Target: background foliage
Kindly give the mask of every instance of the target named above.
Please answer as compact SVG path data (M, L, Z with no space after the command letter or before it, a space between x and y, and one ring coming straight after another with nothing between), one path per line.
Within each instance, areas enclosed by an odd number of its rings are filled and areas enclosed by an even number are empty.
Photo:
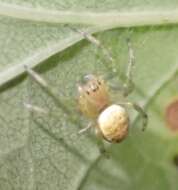
M112 189L132 190L147 189L176 190L178 185L177 179L178 175L177 168L173 160L178 153L178 140L176 132L169 129L165 121L165 110L168 104L176 97L178 92L177 88L178 80L177 76L178 62L178 25L152 26L142 26L135 28L115 28L109 26L107 31L101 28L90 27L91 32L100 31L96 35L111 52L115 60L114 68L118 70L118 76L123 76L127 66L128 55L126 39L131 38L136 59L134 71L134 81L137 87L129 99L138 102L145 107L149 116L149 125L145 133L140 130L141 126L140 120L135 113L131 111L132 124L128 138L120 144L107 146L111 159L107 159L99 153L96 143L91 134L77 136L78 126L72 125L65 114L56 106L49 96L44 93L27 75L21 75L24 63L30 66L38 65L37 71L55 88L58 94L71 109L75 109L74 101L76 94L76 85L85 74L96 73L106 77L109 71L104 66L103 55L101 51L85 40L80 41L82 37L74 32L66 25L47 22L37 22L32 19L26 20L5 16L0 12L0 80L1 84L0 105L0 189L6 190L63 189L99 190ZM176 0L168 1L156 0L152 1L134 0L103 0L97 1L63 0L0 0L0 7L7 5L14 10L16 5L26 7L34 10L43 9L47 11L57 10L82 12L109 12L151 10L158 11L172 11L178 8ZM32 103L48 109L57 116L52 116L32 114L22 106L24 102ZM124 78L120 79L116 76L115 80L108 82L112 83L123 82ZM87 121L81 118L82 125L86 125ZM18 77L13 78L14 71ZM7 13L11 13L9 7Z

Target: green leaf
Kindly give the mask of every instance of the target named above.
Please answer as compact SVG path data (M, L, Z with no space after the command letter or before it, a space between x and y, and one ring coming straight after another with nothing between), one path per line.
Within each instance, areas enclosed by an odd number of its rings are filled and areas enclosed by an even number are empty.
M79 189L83 190L118 189L126 190L153 189L158 190L177 189L178 184L177 180L178 174L176 163L178 140L177 132L170 129L166 121L166 109L170 102L176 98L178 94L177 86L178 82L177 74L178 66L178 28L176 24L178 20L178 8L177 1L163 1L158 0L147 2L139 0L130 1L126 0L98 1L81 1L77 0L69 1L34 1L0 0L0 7L0 77L1 93L0 122L0 189L10 190L15 189L27 189L31 190L38 189ZM141 119L133 110L129 111L131 119L131 125L128 137L120 144L105 144L110 155L110 160L100 154L93 132L78 136L79 125L86 126L88 122L85 118L81 117L76 125L72 124L69 117L56 104L29 76L23 74L25 70L24 65L31 67L37 66L37 70L54 89L57 95L68 108L75 114L77 108L76 101L76 86L84 75L91 73L95 73L104 77L109 75L110 71L101 49L88 42L78 33L65 24L75 24L84 24L83 29L91 33L97 32L96 36L111 53L115 61L113 67L118 71L116 77L107 83L116 85L124 82L128 59L127 38L131 39L136 61L133 76L136 90L129 96L128 100L137 102L145 108L149 117L149 122L146 132L141 132ZM50 114L31 113L24 107L24 103L29 103L50 111ZM118 98L117 94L112 94Z

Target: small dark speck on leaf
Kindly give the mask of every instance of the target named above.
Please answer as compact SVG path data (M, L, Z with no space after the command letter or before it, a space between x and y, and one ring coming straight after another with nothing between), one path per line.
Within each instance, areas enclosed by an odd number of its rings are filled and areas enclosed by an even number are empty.
M165 112L165 117L167 124L168 128L169 128L174 131L178 132L178 99L176 100L175 100L168 105Z
M173 159L173 163L176 168L178 169L178 154L177 154L175 155L174 155Z

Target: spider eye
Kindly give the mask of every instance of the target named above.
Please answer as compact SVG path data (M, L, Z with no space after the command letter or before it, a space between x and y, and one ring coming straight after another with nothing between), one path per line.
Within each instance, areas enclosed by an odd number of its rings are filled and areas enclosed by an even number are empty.
M93 88L93 92L95 92L99 89L98 88L97 86L94 90Z
M85 92L89 95L90 95L90 92L88 91Z
M93 92L96 92L99 88L97 84L93 84L89 87L91 88Z
M94 75L90 74L84 76L84 81L86 81L86 82L94 79L95 78Z
M101 85L101 82L99 80L97 81L98 85Z

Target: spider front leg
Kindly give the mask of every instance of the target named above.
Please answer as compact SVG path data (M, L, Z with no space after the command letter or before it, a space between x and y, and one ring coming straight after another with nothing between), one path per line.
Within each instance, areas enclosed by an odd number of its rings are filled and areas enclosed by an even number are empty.
M117 86L112 84L110 84L110 87L115 91L119 91L122 95L122 96L126 97L133 91L134 87L133 79L132 79L134 63L135 63L134 61L135 59L133 49L131 45L131 43L129 39L127 39L128 51L128 65L126 73L126 80L124 85L118 85L117 83ZM110 75L116 75L116 73L111 70L112 74Z
M113 67L114 60L111 53L110 52L103 44L101 41L96 38L91 34L87 32L76 28L70 27L73 31L77 32L82 35L85 39L94 45L102 51L104 58L104 59L106 63L104 65L107 69L111 71L112 72L110 72L112 76L107 77L109 78L112 78L114 73L115 76L116 71ZM107 64L108 63L110 64Z
M107 62L108 60L110 62L109 66L108 64L106 65L108 69L110 74L108 77L109 78L113 78L113 76L116 76L117 72L115 68L113 68L114 59L113 58L109 50L103 45L101 41L100 41L92 35L86 32L76 28L70 27L73 30L79 33L87 40L93 44L97 47L101 49L103 53L106 60ZM134 58L135 60L133 49L131 45L131 43L129 39L127 39L128 50L129 52L128 68L126 74L126 81L124 85L123 86L118 88L119 90L122 89L123 93L123 94L125 97L129 95L133 90L134 88L134 84L132 80L132 72L134 65ZM117 89L117 87L113 87L116 89Z
M42 78L39 74L27 66L25 64L25 69L28 74L39 86L43 91L51 97L57 106L58 107L67 115L70 122L81 127L81 125L78 121L78 116L71 111L63 102L56 93L54 88L53 88L48 84L46 80ZM47 112L44 109L30 104L26 104L25 107L27 107L29 110L39 112Z
M26 103L25 101L24 106L24 107L30 111L30 112L34 113L35 112L41 114L47 114L50 112L38 106L30 104L31 103Z
M129 95L133 90L134 88L134 84L132 78L132 74L135 61L135 59L133 49L131 45L131 43L129 39L127 41L129 56L128 61L128 66L126 74L126 83L124 85L124 93L123 93L125 97Z
M121 103L117 103L122 106L126 106L134 109L139 113L142 118L142 130L144 131L146 129L148 121L148 117L146 113L145 112L142 107L135 103L129 102L125 102Z
M95 133L96 137L95 140L97 145L99 149L99 152L105 156L107 157L105 158L109 158L109 156L108 152L107 152L103 142L103 136L100 130L95 123L91 122L84 128L82 129L77 133L80 135L88 131L89 129L94 128L95 128Z
M45 109L44 108L28 103L26 103L25 101L24 106L24 107L30 111L31 113L35 113L43 115L48 115L50 118L52 116L58 118L59 116L57 113L53 112L49 111L51 110Z

